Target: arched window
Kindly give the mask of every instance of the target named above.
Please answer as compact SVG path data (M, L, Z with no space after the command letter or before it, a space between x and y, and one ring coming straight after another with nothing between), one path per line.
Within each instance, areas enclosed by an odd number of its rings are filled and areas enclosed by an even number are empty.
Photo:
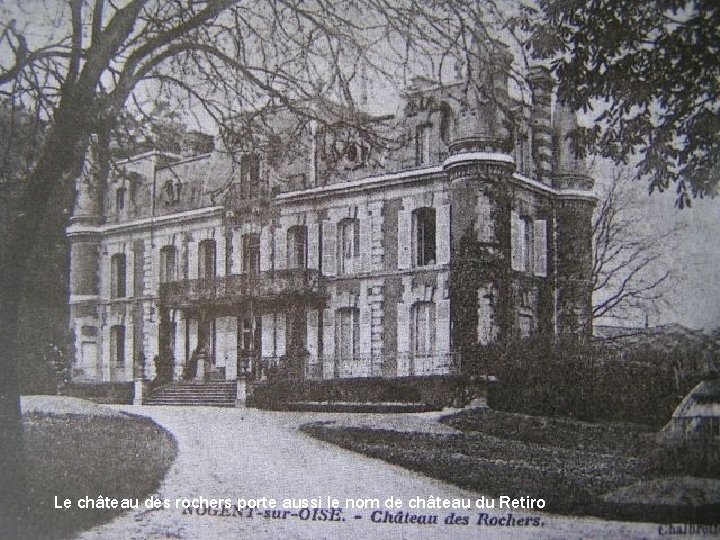
M307 227L303 225L297 225L289 228L287 235L287 268L307 268Z
M360 227L359 220L355 218L345 218L338 223L338 267L340 273L351 273L358 270L358 263L360 255Z
M110 294L111 298L121 298L126 297L126 256L122 253L112 255L111 259Z
M214 240L208 239L200 242L198 252L198 278L211 278L216 276L216 244Z
M260 237L256 234L245 234L242 238L242 272L248 274L257 274L260 270Z
M417 209L413 213L413 220L414 260L415 266L421 266L434 265L436 262L436 226L435 209L426 207Z
M176 247L172 245L166 245L161 248L160 255L160 282L169 282L176 281L177 278L176 273Z
M415 356L429 356L434 353L435 345L435 305L431 302L422 301L413 305L411 315L411 330L412 350Z

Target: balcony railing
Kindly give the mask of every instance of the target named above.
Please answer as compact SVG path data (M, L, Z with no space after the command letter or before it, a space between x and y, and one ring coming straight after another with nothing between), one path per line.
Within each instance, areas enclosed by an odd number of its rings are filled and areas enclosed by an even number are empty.
M303 269L290 269L249 274L232 275L223 277L205 278L160 284L159 293L160 304L172 307L179 307L236 303L252 299L256 300L297 299L308 297L319 299L324 296L317 270Z

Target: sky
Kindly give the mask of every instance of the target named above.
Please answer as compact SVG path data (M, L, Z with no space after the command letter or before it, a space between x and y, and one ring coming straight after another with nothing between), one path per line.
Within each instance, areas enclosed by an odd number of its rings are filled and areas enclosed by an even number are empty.
M679 323L693 328L709 330L720 326L720 198L693 199L691 208L679 209L675 207L675 192L673 188L663 193L648 194L648 185L640 181L630 181L627 186L634 208L633 233L639 237L657 235L673 229L678 231L675 237L667 240L656 270L672 269L672 276L662 289L664 304L659 313L648 313L650 326L675 323ZM598 195L602 192L603 184L610 176L610 167L607 163L593 169ZM631 324L643 325L645 321L637 320Z

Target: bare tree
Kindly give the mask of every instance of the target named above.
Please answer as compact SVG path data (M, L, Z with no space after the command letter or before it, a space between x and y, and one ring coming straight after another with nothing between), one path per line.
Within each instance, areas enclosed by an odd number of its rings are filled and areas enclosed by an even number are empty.
M629 183L631 176L618 167L614 171L597 207L593 225L593 237L594 247L592 276L593 286L593 318L617 321L641 320L649 313L664 308L668 285L676 278L673 267L669 265L667 258L674 245L679 245L680 226L676 225L663 230L643 230L643 223L640 219L640 205L634 199L633 185Z
M109 142L121 127L119 120L127 107L147 115L161 99L184 110L187 116L202 110L227 138L242 130L243 120L278 106L292 110L299 119L328 121L328 108L319 113L310 103L328 97L342 103L346 112L334 121L353 122L358 81L366 73L402 83L418 72L442 82L452 64L471 72L490 49L501 44L494 31L509 32L516 23L504 17L505 7L490 3L449 2L440 4L410 0L309 1L245 2L238 0L128 0L119 3L108 0L18 0L0 5L0 99L11 112L9 118L29 118L36 129L12 203L12 211L4 222L4 244L0 261L0 409L0 469L9 475L0 498L0 519L9 519L7 512L21 500L22 449L15 359L18 310L26 280L29 256L38 239L38 230L54 191L72 192L92 134L98 135L101 170L108 171ZM508 65L507 74L522 80Z

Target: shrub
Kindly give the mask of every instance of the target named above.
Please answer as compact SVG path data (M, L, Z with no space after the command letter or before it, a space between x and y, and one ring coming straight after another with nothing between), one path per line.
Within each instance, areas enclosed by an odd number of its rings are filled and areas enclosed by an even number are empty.
M572 339L555 344L530 340L513 342L503 348L493 347L487 353L489 359L486 363L500 380L489 392L488 404L495 409L531 414L569 417L587 421L638 423L660 427L666 423L682 397L693 385L695 380L677 379L671 358L650 350L626 360L606 348Z

